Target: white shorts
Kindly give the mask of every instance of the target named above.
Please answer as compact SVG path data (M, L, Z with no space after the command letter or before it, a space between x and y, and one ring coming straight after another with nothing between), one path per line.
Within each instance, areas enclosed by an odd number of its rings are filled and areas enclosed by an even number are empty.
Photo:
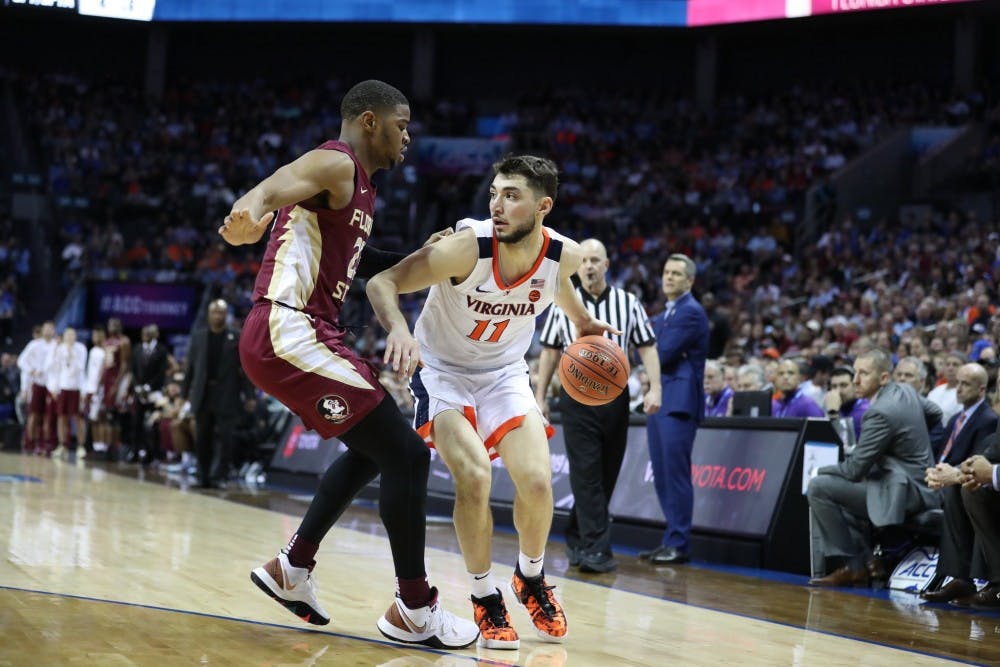
M524 362L497 370L481 371L471 369L446 371L425 365L421 366L410 380L410 391L414 398L414 427L429 445L433 448L432 433L433 419L442 412L452 409L464 414L483 441L491 460L498 458L495 446L510 431L520 426L529 411L539 411L530 385L528 365ZM546 424L547 433L550 438L555 431Z

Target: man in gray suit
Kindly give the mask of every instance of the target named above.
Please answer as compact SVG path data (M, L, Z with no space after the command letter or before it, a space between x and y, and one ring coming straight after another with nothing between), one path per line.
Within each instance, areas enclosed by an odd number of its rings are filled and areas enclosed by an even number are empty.
M826 567L830 574L810 580L810 585L825 586L867 585L869 577L864 562L871 555L871 543L865 522L879 529L901 525L908 516L939 505L940 499L924 482L925 469L933 464L933 456L926 423L940 419L941 409L919 396L912 386L890 382L891 360L883 350L875 349L859 355L854 365L857 396L870 399L871 404L862 421L861 433L855 450L840 464L820 468L809 484L807 494L811 512L813 546L817 567Z

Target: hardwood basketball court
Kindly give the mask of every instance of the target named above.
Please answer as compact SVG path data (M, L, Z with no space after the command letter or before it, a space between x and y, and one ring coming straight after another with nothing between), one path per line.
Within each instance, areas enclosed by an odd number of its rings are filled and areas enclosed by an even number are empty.
M511 604L511 617L522 638L520 651L468 649L452 653L399 646L383 640L374 623L390 604L394 584L388 544L375 511L364 503L349 510L321 546L316 572L322 602L334 620L323 628L303 624L250 583L248 571L273 555L297 526L305 505L278 492L246 490L199 493L178 488L133 466L67 463L15 454L0 454L0 543L4 553L0 574L0 666L11 665L424 665L530 665L534 667L629 665L928 665L954 663L1000 665L1000 616L923 604L911 594L874 594L805 588L802 577L766 577L703 565L656 568L620 552L618 573L586 576L568 568L561 543L549 543L546 572L566 608L571 634L561 646L535 639L526 613ZM431 583L439 587L447 609L471 617L467 583L450 520L439 517L429 521L427 561ZM494 552L497 581L510 576L517 548L511 533L498 529Z

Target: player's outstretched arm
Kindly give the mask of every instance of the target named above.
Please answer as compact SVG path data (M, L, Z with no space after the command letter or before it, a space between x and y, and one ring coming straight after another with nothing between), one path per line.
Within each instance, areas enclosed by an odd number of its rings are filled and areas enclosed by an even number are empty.
M233 245L254 244L261 238L273 219L275 210L325 193L327 198L325 204L334 209L339 209L347 205L353 196L355 169L354 163L348 155L339 151L329 150L314 150L306 153L291 163L284 165L237 200L218 231L227 242Z
M408 376L415 372L419 359L419 346L410 333L406 319L399 307L399 295L419 291L437 283L453 279L463 280L472 272L478 257L478 243L474 232L469 229L441 239L414 252L392 267L378 274L368 281L366 289L368 298L379 321L388 333L384 361L402 376Z

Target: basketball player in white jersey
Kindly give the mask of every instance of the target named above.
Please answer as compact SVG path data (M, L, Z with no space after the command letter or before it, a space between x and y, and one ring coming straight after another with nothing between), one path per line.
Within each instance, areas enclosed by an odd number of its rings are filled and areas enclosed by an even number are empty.
M480 628L480 647L518 649L520 639L511 624L501 593L490 578L492 522L490 507L491 459L500 456L515 485L514 518L521 548L511 585L515 598L526 608L542 640L558 642L567 635L567 623L561 607L543 578L543 557L554 511L546 424L534 400L525 359L537 318L553 300L563 308L583 335L613 331L609 325L590 316L569 280L583 258L578 244L541 225L554 203L558 182L556 166L549 160L531 156L509 156L494 165L495 176L490 191L490 220L460 220L453 235L416 252L368 282L367 293L378 318L388 332L384 361L402 375L412 375L410 384L415 400L415 427L440 454L453 475L456 492L454 522L471 583L475 619ZM412 337L397 296L427 288L431 288Z

